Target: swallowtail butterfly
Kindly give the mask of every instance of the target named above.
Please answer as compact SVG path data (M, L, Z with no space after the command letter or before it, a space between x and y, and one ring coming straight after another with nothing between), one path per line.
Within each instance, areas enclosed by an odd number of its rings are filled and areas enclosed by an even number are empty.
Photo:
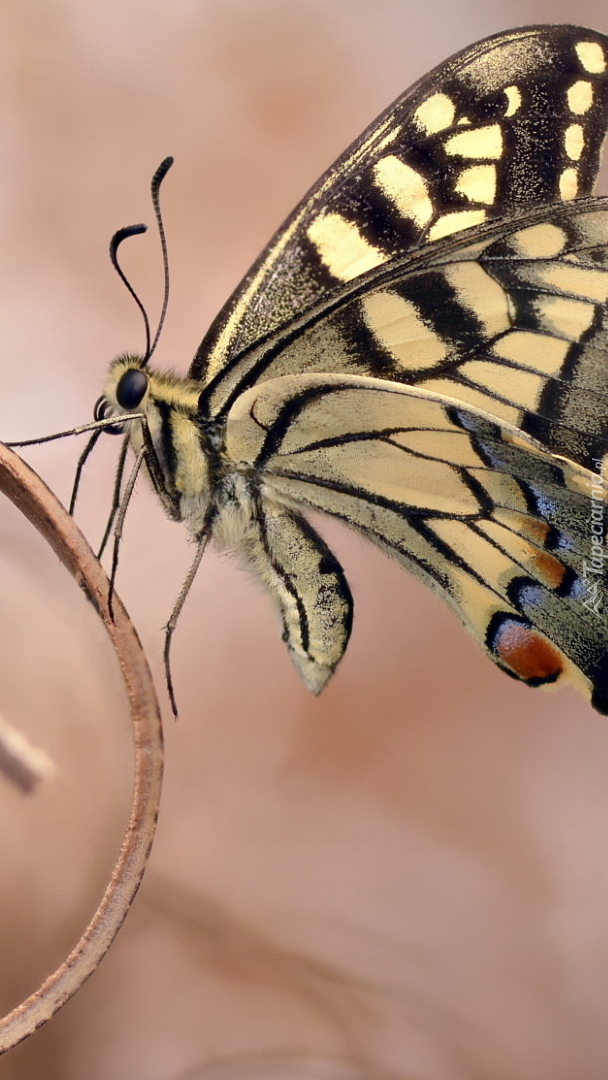
M208 540L239 553L264 583L282 618L285 642L305 684L316 693L323 688L347 647L353 608L349 587L336 557L305 518L308 511L323 511L353 526L439 593L499 668L530 685L572 682L602 713L608 713L608 564L605 465L608 439L608 199L591 198L608 118L608 38L585 28L560 25L527 27L497 34L454 55L404 93L323 176L280 229L212 324L185 378L148 369L148 356L123 355L111 364L98 417L125 432L170 518L185 522L198 542L196 559L169 624L169 637Z

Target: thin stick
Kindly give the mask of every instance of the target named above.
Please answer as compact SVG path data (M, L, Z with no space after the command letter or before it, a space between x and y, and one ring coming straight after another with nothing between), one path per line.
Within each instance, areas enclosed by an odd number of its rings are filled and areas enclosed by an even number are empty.
M147 663L134 629L118 597L114 596L114 618L110 618L108 607L108 578L73 520L35 473L12 452L0 443L0 490L12 500L44 537L88 596L103 620L118 657L128 696L132 720L135 755L134 788L130 815L121 850L100 904L80 939L67 957L36 991L0 1021L0 1053L10 1049L46 1022L73 995L96 968L115 937L131 905L142 878L154 835L162 780L163 758L160 713Z

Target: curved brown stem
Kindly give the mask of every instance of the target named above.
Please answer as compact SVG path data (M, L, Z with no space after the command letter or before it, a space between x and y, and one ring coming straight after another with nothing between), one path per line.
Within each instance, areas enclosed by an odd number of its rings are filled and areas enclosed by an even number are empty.
M0 1054L10 1049L47 1021L80 987L97 966L111 944L127 913L141 881L153 839L158 812L163 766L163 747L160 713L147 662L135 630L117 596L113 598L113 620L108 611L108 579L88 544L69 515L42 481L16 454L0 443L0 489L30 521L43 536L90 599L106 626L119 661L128 696L133 727L135 758L134 788L130 816L120 853L99 906L77 944L62 963L35 992L0 1021Z

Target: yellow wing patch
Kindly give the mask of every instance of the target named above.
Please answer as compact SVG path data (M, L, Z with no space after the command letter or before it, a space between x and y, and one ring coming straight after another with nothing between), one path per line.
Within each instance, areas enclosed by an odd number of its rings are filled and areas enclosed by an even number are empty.
M463 169L458 176L455 185L455 190L459 193L464 195L472 202L487 204L492 204L496 198L497 175L496 165L490 164L480 164Z
M430 327L424 322L419 311L413 303L393 292L381 290L370 293L362 298L361 303L366 322L378 340L404 368L416 369L432 366L445 360L449 353L448 344Z
M450 155L481 160L500 159L503 153L503 136L501 127L497 124L492 124L456 133L447 138L445 144L446 153Z
M453 124L456 110L454 102L447 94L439 92L432 95L419 105L414 114L414 119L418 126L428 135L434 134L448 128Z
M593 102L593 85L587 80L577 80L567 91L567 98L568 106L571 112L577 115L581 115L587 112L590 108Z
M599 74L604 72L606 68L606 59L604 51L598 42L588 41L581 41L575 45L575 50L580 61L584 69L593 74Z
M320 258L329 271L340 281L348 281L379 265L386 260L381 250L365 239L357 227L338 214L325 213L319 215L308 228L308 236L318 252Z
M578 175L577 170L573 167L567 167L562 172L559 181L559 187L560 197L565 201L576 198L578 191Z
M425 226L432 218L434 211L427 184L422 174L395 156L391 155L380 159L374 167L374 178L387 197L403 216L410 218L421 227Z

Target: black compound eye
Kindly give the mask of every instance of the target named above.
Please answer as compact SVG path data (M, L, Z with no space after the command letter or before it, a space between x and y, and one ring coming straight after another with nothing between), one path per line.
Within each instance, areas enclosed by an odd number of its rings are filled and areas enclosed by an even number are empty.
M119 380L116 389L116 397L119 405L123 408L129 410L134 410L139 406L146 392L148 385L148 376L140 369L134 368L126 370Z

